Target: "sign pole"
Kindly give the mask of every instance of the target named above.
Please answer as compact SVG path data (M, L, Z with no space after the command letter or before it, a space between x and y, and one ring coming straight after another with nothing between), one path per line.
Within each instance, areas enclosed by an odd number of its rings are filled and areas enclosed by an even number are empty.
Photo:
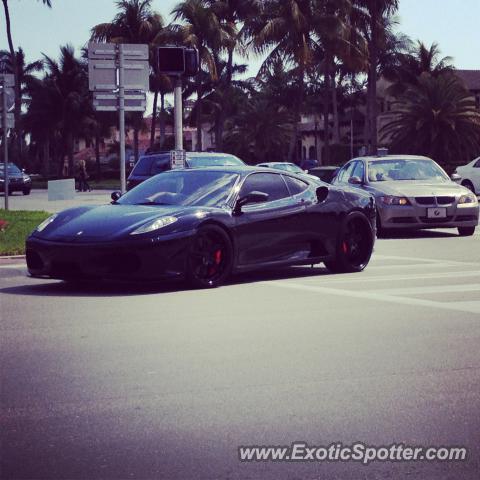
M8 155L7 132L7 83L6 78L2 76L2 116L3 136L4 158L4 198L5 210L9 210L9 183L8 160Z
M124 79L124 63L123 44L118 44L118 61L119 69L118 73L119 85L119 125L120 147L120 174L121 192L122 194L126 192L126 182L125 159L125 102Z
M178 76L175 81L174 92L174 112L175 134L175 150L183 150L183 134L182 103L182 81L180 76Z

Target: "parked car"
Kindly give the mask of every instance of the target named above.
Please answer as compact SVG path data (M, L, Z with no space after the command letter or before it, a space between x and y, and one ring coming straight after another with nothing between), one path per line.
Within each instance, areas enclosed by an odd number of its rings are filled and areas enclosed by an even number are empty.
M127 180L127 190L131 189L154 175L167 171L171 169L170 160L170 152L161 152L158 153L141 156L135 165ZM193 168L215 166L245 166L244 162L234 155L226 153L206 152L186 152L186 168Z
M350 185L374 195L377 203L377 228L380 233L389 229L414 229L456 227L460 235L465 236L473 235L479 219L479 206L476 196L468 189L452 181L443 169L430 158L420 156L400 155L387 155L383 156L360 157L352 160L342 167L333 181L333 185Z
M467 165L461 166L456 168L456 172L461 178L460 183L462 185L478 195L480 195L480 156Z
M112 194L112 205L84 206L66 210L50 217L39 225L26 241L27 266L31 275L65 279L99 278L133 280L149 280L163 278L188 278L196 287L212 287L222 284L233 273L272 267L324 263L332 272L360 272L368 265L375 241L375 203L372 196L364 192L323 185L289 173L260 168L238 167L210 167L194 169L175 169L149 179L122 196L117 191Z
M9 191L9 195L17 191L22 192L25 196L30 194L32 182L30 177L21 170L13 163L8 163ZM5 164L0 162L0 191L5 192L4 174L5 176Z
M333 179L341 167L336 166L319 166L308 170L308 174L315 176L324 182L328 183L332 183Z

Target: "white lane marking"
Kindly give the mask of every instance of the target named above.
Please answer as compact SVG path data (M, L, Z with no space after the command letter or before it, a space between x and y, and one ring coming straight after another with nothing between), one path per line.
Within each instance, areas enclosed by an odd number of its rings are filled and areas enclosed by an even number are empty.
M480 314L480 301L476 302L453 302L445 303L428 300L398 296L384 294L376 292L353 291L349 290L324 287L286 282L279 280L271 282L261 282L267 286L307 291L314 293L321 293L333 295L385 302L394 303L412 306L421 306L429 308L434 308L453 311L462 311Z
M377 290L382 294L395 295L411 295L424 294L447 293L467 292L471 292L480 291L480 283L475 284L446 285L428 286L421 286L402 288L389 288Z
M459 265L446 262L437 262L439 263L419 264L400 264L382 265L378 265L374 264L367 267L369 270L392 269L423 268L421 269L430 268L449 268L458 267ZM461 265L465 266L466 264Z
M331 274L327 274L303 278L302 281L315 282L320 282L328 284L339 284L355 282L355 283L396 281L409 280L420 280L462 277L480 277L480 271L460 271L446 272L424 273L398 275L394 274L390 275L367 275L371 267L369 266L365 272L359 273L338 275L332 276Z
M1 265L0 263L0 268L3 269L26 269L26 265L24 264L9 264Z
M379 259L384 260L382 259L389 260L398 260L402 261L406 260L416 262L434 263L438 263L456 265L472 265L472 262L465 262L457 261L442 259L437 259L418 257L403 256L389 255L378 254L374 253L372 257L373 260Z

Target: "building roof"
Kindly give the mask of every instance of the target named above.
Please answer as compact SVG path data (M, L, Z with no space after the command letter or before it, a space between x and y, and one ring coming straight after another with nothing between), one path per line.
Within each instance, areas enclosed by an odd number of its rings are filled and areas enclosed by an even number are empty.
M455 74L462 79L466 86L470 90L480 90L480 70L455 70Z

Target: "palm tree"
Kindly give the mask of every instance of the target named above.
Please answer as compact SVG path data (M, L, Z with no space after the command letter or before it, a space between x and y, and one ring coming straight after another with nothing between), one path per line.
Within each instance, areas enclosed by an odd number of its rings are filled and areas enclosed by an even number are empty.
M17 58L15 54L15 49L13 43L11 28L11 22L8 4L8 0L2 0L5 16L7 37L10 56L12 63L12 72L14 76L15 84L14 88L15 98L14 113L15 123L14 136L15 134L17 154L21 159L22 156L22 136L21 113L21 92L20 77L17 62ZM51 0L42 0L43 4L51 8Z
M437 42L428 47L419 40L415 46L405 53L400 53L397 58L397 64L388 69L384 73L385 77L393 82L389 89L389 93L395 96L401 95L410 86L418 85L419 78L423 74L431 75L435 77L447 72L453 71L452 58L448 57L439 58L440 52Z
M119 11L111 22L99 24L95 26L91 29L91 41L122 43L147 44L150 46L150 62L154 71L156 39L164 29L164 21L162 16L152 10L151 6L152 0L120 0L115 3ZM142 126L142 120L143 116L140 112L131 116L132 122L134 129L134 150L135 160L138 160L138 136L139 130ZM153 128L155 128L154 120L156 117L156 111L152 111L152 116ZM155 89L153 93L158 93Z
M288 158L291 162L296 155L296 146L298 139L298 125L305 92L305 74L312 65L314 51L319 48L318 38L315 31L315 2L311 0L265 0L259 14L249 19L246 26L246 32L250 40L255 53L267 56L261 67L261 71L267 69L276 61L281 60L295 69L297 84L293 114L293 134L289 149Z
M475 100L468 91L454 74L448 72L438 76L424 75L419 76L417 85L410 86L395 104L395 118L381 130L381 134L386 138L390 137L393 149L400 149L404 153L424 154L446 164L460 164L475 156L480 149L480 114L475 107Z
M201 65L207 75L196 75L196 93L197 97L196 104L197 149L202 151L202 140L201 136L202 126L202 106L205 89L202 79L210 78L216 81L217 77L217 65L220 51L227 43L232 42L232 38L228 31L221 23L213 8L203 0L184 0L173 9L172 14L175 21L181 21L181 24L174 24L170 26L170 33L173 39L187 46L195 47L198 51Z
M73 46L67 45L60 48L60 57L58 61L44 55L44 62L47 73L44 80L48 93L47 97L51 103L49 106L56 128L61 134L64 144L64 154L68 154L69 174L73 175L73 154L75 137L80 133L84 122L93 113L88 88L87 64L79 58L75 58L75 52Z
M367 91L367 134L369 145L369 149L371 153L376 152L378 140L377 137L377 118L378 114L377 101L377 84L380 56L386 40L386 27L389 23L389 19L398 8L399 4L399 0L355 0L358 5L364 9L367 16L367 22L361 22L363 28L363 32L368 44L368 52L369 59Z

